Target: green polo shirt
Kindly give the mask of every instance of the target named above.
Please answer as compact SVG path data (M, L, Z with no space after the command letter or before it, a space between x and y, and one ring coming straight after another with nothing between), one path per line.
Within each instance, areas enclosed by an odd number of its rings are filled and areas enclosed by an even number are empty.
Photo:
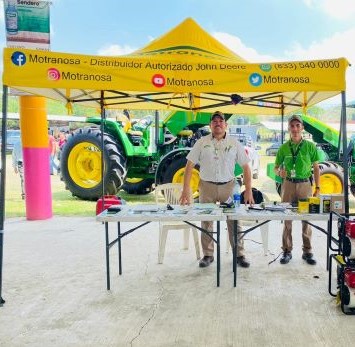
M281 145L277 153L275 161L275 166L279 168L282 164L285 169L287 173L287 177L291 177L291 171L294 167L296 175L294 178L302 179L309 178L312 174L312 167L313 163L318 162L319 158L318 152L315 144L309 141L303 139L299 144L295 144L290 140ZM296 154L299 146L299 151L295 159L295 163L294 163L291 146L294 154Z

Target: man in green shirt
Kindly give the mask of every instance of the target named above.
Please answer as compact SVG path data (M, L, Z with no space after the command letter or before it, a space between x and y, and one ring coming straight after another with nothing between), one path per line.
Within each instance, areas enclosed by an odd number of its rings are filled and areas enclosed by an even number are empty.
M319 159L317 149L314 143L303 139L302 132L304 129L302 118L297 115L292 115L288 121L288 128L290 136L290 140L281 145L276 157L275 164L275 173L283 179L281 191L281 196L282 202L298 202L299 199L304 199L312 196L319 196L320 172L318 164ZM292 238L292 221L285 221L282 240L282 244L283 254L280 260L280 264L287 264L292 258L292 251L293 247ZM313 256L311 244L312 228L304 221L302 221L303 256L302 257L308 264L315 265L316 261ZM312 195L312 185L311 181L312 173L312 166L315 185L317 187Z

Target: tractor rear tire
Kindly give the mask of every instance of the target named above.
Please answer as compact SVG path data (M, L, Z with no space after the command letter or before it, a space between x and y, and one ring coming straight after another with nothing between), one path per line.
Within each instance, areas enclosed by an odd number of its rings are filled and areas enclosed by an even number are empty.
M96 128L84 128L78 130L69 138L62 151L61 158L61 169L62 179L65 183L67 188L73 195L85 200L95 200L101 197L103 193L102 188L101 157L101 131ZM107 134L103 134L104 146L103 151L104 169L104 195L116 195L123 184L127 173L126 166L126 158L123 150L121 146L114 138Z
M154 190L153 183L154 185L154 179L146 178L148 179L127 179L122 187L122 188L125 192L129 194L144 195L148 194Z

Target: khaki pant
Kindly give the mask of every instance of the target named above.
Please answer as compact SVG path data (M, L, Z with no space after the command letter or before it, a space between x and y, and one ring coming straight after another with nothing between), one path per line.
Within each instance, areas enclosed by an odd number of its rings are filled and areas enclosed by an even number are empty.
M312 196L312 188L310 182L295 183L285 180L282 185L281 196L283 202L298 202L299 199L304 199ZM293 248L292 237L292 221L284 221L284 226L282 240L282 247L283 251L287 252L291 252ZM312 248L311 243L312 230L310 226L304 221L302 221L302 232L303 246L302 248L304 253L311 253Z
M222 203L228 200L228 198L232 196L234 185L234 180L231 181L223 185L217 185L201 180L200 179L199 190L199 203L214 203L218 201ZM214 252L214 242L209 236L202 232L201 233L201 243L204 256L213 256ZM238 256L244 256L244 246L243 241L242 234L238 234L237 251ZM233 221L227 221L227 225L230 243L233 249ZM204 229L213 232L213 221L203 221L200 226ZM238 223L238 232L242 231L240 226Z

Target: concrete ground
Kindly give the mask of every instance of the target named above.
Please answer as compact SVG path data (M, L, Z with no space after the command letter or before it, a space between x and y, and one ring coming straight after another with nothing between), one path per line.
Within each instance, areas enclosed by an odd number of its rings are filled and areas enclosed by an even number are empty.
M355 340L355 316L344 315L332 296L328 294L328 274L325 269L326 259L326 236L315 229L313 236L314 252L318 261L317 266L309 266L301 258L300 222L294 222L294 246L293 258L288 265L280 265L279 260L268 265L280 252L282 224L274 221L270 227L270 254L264 257L258 229L249 234L245 243L247 256L251 263L250 269L238 269L237 287L233 288L231 252L226 253L225 232L222 238L221 287L216 287L216 263L205 269L199 269L191 239L189 251L181 250L183 240L181 231L169 232L164 264L157 265L158 241L158 223L152 223L126 237L123 241L123 275L118 277L116 248L111 250L111 291L106 291L104 239L104 227L93 218L56 217L45 221L27 221L23 219L8 219L5 224L4 246L3 297L7 302L0 309L0 346L9 347L36 346L132 346L137 347L206 346L210 347L245 346L301 347L316 346L352 346Z

